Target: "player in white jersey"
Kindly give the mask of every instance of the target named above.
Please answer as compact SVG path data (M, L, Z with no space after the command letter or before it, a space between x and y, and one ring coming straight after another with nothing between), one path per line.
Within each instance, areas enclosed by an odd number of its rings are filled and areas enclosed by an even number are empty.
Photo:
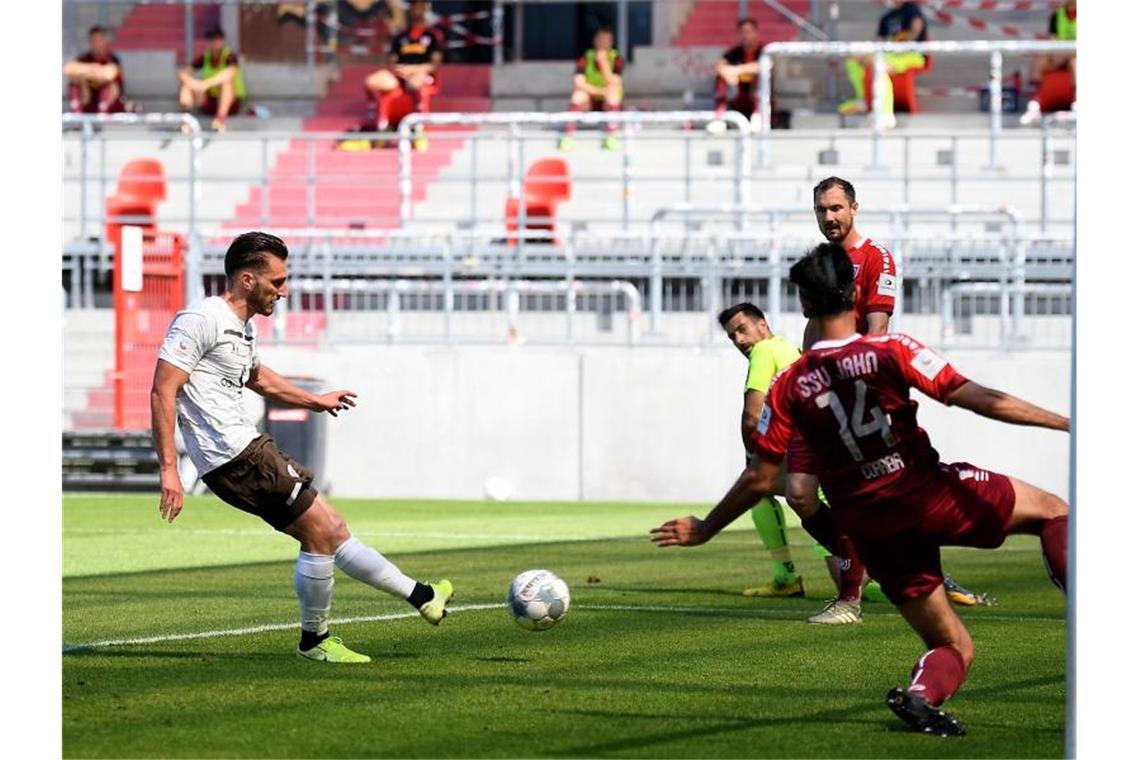
M333 415L355 406L356 393L344 389L317 395L302 390L260 362L250 321L257 313L268 317L287 290L287 247L279 238L262 232L248 232L234 239L225 255L226 291L222 296L207 298L176 314L159 353L151 394L152 432L161 468L161 517L172 522L183 508L183 490L177 467L174 436L176 414L190 458L209 488L223 501L259 517L301 543L293 580L301 611L301 638L297 653L311 660L349 663L370 662L370 657L352 651L328 632L334 565L351 577L409 601L432 625L441 622L453 592L449 580L426 585L404 575L396 565L352 536L339 512L313 487L314 474L278 448L271 438L258 432L245 413L242 394L246 388L281 403Z

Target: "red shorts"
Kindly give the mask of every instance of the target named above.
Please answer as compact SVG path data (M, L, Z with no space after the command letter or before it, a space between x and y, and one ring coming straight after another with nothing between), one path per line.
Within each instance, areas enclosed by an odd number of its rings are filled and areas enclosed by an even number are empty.
M788 444L786 453L787 463L787 472L794 473L816 474L818 472L814 455L809 444L799 431L795 429Z
M217 116L219 103L217 98L208 94L200 109L200 114L211 116ZM226 116L231 116L239 114L242 110L243 104L243 99L235 98L230 107Z
M1005 475L984 470L967 463L942 464L939 471L930 477L930 484L907 498L922 506L920 519L896 532L884 535L852 536L856 551L871 577L879 582L886 596L895 604L930 593L944 583L939 551L941 546L962 546L991 549L1000 546L1007 536L1015 499L1012 483Z

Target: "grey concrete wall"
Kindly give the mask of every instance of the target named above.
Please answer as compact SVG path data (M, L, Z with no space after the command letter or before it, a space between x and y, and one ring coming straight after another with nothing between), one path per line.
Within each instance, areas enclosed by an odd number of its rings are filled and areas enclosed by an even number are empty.
M486 347L451 348L354 346L320 351L266 347L262 358L279 371L319 375L333 387L353 388L360 393L360 407L330 422L328 467L335 495L368 497L481 498L489 477L509 480L514 499L714 501L726 490L744 463L738 427L744 360L731 349L609 348L581 349ZM1068 487L1068 435L1009 427L922 399L920 417L946 462L963 460L1008 473L1064 495ZM968 375L1049 408L1068 413L1070 378L1066 352L1002 354L951 352L950 358Z

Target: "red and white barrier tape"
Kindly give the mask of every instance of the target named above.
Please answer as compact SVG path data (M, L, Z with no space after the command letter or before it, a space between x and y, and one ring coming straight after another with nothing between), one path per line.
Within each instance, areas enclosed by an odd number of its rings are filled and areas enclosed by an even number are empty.
M1039 11L1046 11L1053 10L1063 4L1063 0L914 0L921 5L936 5L944 8L996 12Z
M994 33L1017 39L1049 39L1049 34L1042 32L1029 32L1020 27L1007 24L1000 24L977 17L967 16L960 16L943 9L949 9L958 13L968 6L954 4L954 0L928 0L921 3L937 21L946 25L967 26L979 31ZM877 0L878 4L886 5L890 4L889 0ZM997 8L985 8L985 10L1000 10ZM1018 4L1006 2L1005 5Z

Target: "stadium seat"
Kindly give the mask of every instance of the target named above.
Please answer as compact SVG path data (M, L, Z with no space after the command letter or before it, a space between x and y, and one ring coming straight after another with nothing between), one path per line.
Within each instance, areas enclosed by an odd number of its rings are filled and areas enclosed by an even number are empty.
M1043 113L1071 110L1072 105L1076 98L1075 85L1071 71L1067 68L1051 70L1043 75L1037 95L1037 99Z
M147 230L154 231L158 204L166 199L166 183L164 169L162 163L153 159L136 159L127 163L120 173L115 195L106 200L106 212L108 220L117 220L121 217L139 218L134 222ZM108 223L108 229L114 224L132 223L132 218Z
M926 54L924 67L909 69L901 73L891 73L890 78L894 93L894 113L918 113L920 110L916 96L915 77L919 74L928 72L932 67L932 57ZM869 112L873 107L873 79L871 67L866 67L864 75L864 83L865 101Z
M530 166L525 177L522 196L525 203L526 229L545 231L553 234L555 230L555 220L558 204L571 198L571 182L569 166L562 157L540 159ZM516 238L510 234L518 230L519 198L508 198L505 205L505 216L509 244L515 244ZM540 220L532 222L532 218Z

